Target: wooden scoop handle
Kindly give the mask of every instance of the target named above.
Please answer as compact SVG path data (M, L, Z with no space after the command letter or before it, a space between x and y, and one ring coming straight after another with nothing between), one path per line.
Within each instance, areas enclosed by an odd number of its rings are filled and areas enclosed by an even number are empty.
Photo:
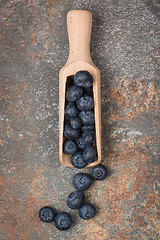
M67 22L69 41L70 47L68 61L72 61L72 62L77 60L90 61L91 61L90 52L90 43L92 24L92 16L91 12L83 10L71 10L67 15Z

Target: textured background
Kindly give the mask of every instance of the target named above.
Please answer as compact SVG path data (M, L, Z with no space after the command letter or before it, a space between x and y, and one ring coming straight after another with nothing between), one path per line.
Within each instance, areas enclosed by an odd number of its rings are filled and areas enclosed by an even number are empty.
M158 0L149 1L141 0L100 0L64 1L54 0L0 0L1 29L0 34L1 68L1 116L0 120L1 132L0 142L1 156L0 178L1 192L0 223L1 230L0 239L5 240L73 240L144 239L148 240L160 239L158 215L158 181L159 176L158 161L160 128L158 98L159 94L158 51L158 9L160 4ZM86 194L86 198L97 206L98 213L91 221L84 221L79 218L77 212L68 208L66 204L66 198L73 189L71 182L74 175L78 170L65 167L60 164L58 154L58 74L61 67L65 64L68 54L68 40L66 26L66 15L68 11L73 9L83 9L90 10L93 14L93 27L91 43L91 53L94 62L101 71L102 101L102 163L109 167L111 171L110 177L104 181L95 183ZM59 210L65 210L72 214L74 221L74 226L66 232L59 232L53 225L40 222L38 218L38 210L45 205L55 206Z

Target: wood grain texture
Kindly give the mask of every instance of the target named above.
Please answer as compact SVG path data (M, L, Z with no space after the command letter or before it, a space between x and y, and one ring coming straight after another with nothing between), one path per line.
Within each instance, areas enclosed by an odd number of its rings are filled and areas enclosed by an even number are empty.
M68 13L67 18L67 22L69 41L70 47L69 56L67 61L64 67L60 70L59 77L59 154L61 163L66 166L73 167L70 161L71 157L63 152L63 145L64 139L63 135L64 127L64 115L65 103L66 85L67 77L73 75L77 72L81 70L85 70L89 72L93 77L93 92L94 104L95 122L96 140L96 144L98 156L98 160L86 166L89 167L96 165L101 162L101 102L100 79L100 72L98 68L94 64L91 59L90 54L90 42L92 23L92 15L89 11L79 10L73 10Z

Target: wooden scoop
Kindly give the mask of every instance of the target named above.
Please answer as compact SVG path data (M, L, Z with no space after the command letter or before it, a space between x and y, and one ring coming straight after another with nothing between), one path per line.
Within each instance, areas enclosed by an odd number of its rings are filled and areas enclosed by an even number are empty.
M96 143L98 158L95 162L88 164L87 167L90 167L99 164L101 160L101 101L100 78L100 72L98 68L94 64L91 59L90 52L90 42L92 23L92 15L89 11L81 10L73 10L67 13L67 22L69 41L70 47L68 60L67 61L60 71L59 76L59 154L61 163L66 166L73 167L70 161L71 157L63 152L63 143L65 139L63 135L64 127L64 117L65 103L66 85L69 77L74 75L81 70L85 70L89 72L93 77L93 91L94 105L95 121Z

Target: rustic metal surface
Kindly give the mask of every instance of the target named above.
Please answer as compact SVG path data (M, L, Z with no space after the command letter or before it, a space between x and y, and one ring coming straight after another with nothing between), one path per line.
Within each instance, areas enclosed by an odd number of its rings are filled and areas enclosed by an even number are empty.
M158 166L159 142L159 113L158 98L159 94L158 51L158 15L159 1L132 0L108 1L86 0L67 1L49 0L6 0L0 2L1 29L0 33L1 69L1 135L0 139L1 159L0 192L1 198L0 223L0 240L49 240L53 239L62 240L72 240L81 239L88 240L129 239L160 239L158 215L158 186L159 170ZM96 182L86 194L86 198L97 206L98 213L91 221L84 221L79 218L77 211L71 210L66 206L66 198L73 189L71 182L75 173L80 171L60 165L58 154L58 74L60 69L66 61L68 54L68 40L66 28L66 13L72 9L83 9L90 10L93 14L93 26L91 46L92 57L95 63L101 71L102 79L102 162L111 169L110 177L102 182ZM45 205L53 205L59 210L66 210L72 214L74 221L74 226L66 232L59 232L53 225L40 222L38 218L38 210Z

